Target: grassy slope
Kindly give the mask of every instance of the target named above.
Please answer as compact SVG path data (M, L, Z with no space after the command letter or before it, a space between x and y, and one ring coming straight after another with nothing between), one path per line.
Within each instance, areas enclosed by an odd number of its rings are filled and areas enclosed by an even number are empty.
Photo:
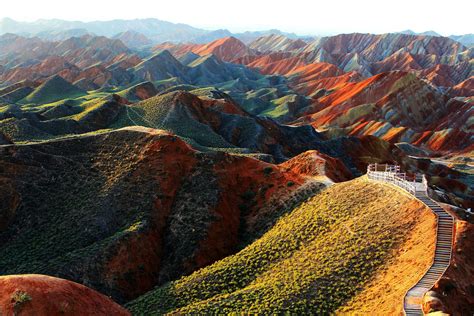
M185 106L174 105L173 99L175 94L172 93L154 97L140 102L126 108L126 109L112 127L122 127L132 125L140 125L153 128L163 129L174 133L184 138L194 140L198 145L215 148L235 148L235 146L229 143L216 133L208 126L199 122L188 114Z
M407 290L416 283L429 267L432 261L435 248L436 231L434 218L432 214L425 209L419 218L417 223L413 230L407 234L405 242L400 246L396 256L389 259L386 264L386 269L380 270L369 284L349 302L338 310L338 314L363 315L374 314L374 310L380 315L400 315L403 313L402 308L402 300ZM420 207L419 203L414 200L412 211Z
M139 180L141 193L150 192L150 186L141 184L145 179L131 179L130 173L138 165L140 149L126 143L130 141L138 141L133 137L121 139L125 145L115 146L92 139L86 139L64 144L65 150L61 151L59 145L45 145L38 147L22 147L17 150L24 155L29 155L29 151L39 154L37 158L52 157L57 159L52 164L56 168L38 167L35 176L35 180L25 184L25 191L30 193L22 198L22 208L16 211L18 220L23 219L32 208L42 220L34 219L30 222L19 225L24 231L16 235L7 230L0 231L0 272L5 273L47 272L53 266L94 252L126 234L130 225L141 220L144 215L136 210L149 210L151 202L144 199L129 201L129 205L119 209L110 202L110 195L124 188L128 195L135 195L137 183L129 182ZM109 227L104 235L104 219L97 218L109 218L111 213L115 213L112 226L117 225L115 231ZM103 235L102 241L93 243L98 235ZM12 236L7 244L1 243ZM118 200L119 196L115 193L114 199ZM0 163L5 164L3 155ZM89 142L88 146L79 143ZM112 136L120 137L119 133ZM38 165L45 163L37 161ZM16 168L14 162L11 168Z
M85 92L61 78L60 77L56 77L52 79L45 82L28 95L23 101L25 103L29 103L42 104L49 103L57 101L68 98L74 98L86 94Z
M379 276L389 269L397 251L402 251L406 241L413 236L406 232L418 227L420 218L428 219L433 224L434 219L429 211L397 190L383 185L371 183L363 178L338 184L315 196L280 219L275 226L258 240L235 255L226 258L191 275L152 291L127 305L134 314L159 314L172 312L187 313L278 313L282 312L327 314L340 309L359 293L364 293ZM389 303L400 305L403 294L397 290L397 300ZM423 257L423 267L430 262L429 257ZM346 310L357 309L356 304L349 305ZM407 250L416 256L420 250ZM391 284L384 293L398 286ZM374 289L375 295L382 295L379 289Z

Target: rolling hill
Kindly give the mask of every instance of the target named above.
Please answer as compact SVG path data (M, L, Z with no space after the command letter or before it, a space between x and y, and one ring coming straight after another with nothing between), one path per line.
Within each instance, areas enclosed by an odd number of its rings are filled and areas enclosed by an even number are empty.
M84 94L86 92L71 84L60 76L56 75L46 81L25 97L23 100L24 103L33 103L42 104L49 103L57 101L68 98L75 98Z
M260 233L262 224L270 222L274 207L272 200L288 196L289 205L322 188L323 184L316 182L307 183L306 177L282 166L269 164L252 158L213 152L204 153L194 150L176 136L163 131L136 127L29 145L12 145L1 148L0 161L1 168L0 267L0 274L40 273L57 276L85 284L121 302L128 301L161 284L205 266L236 251L240 242ZM257 211L265 206L269 212L261 215ZM329 175L339 172L334 169Z
M23 315L27 314L46 315L74 314L102 315L111 313L115 315L125 316L130 314L129 312L105 296L82 285L69 281L47 276L39 275L26 275L14 276L0 276L0 312L4 315Z
M284 216L262 237L238 253L183 278L165 285L154 290L127 305L134 314L157 315L167 313L173 314L202 313L275 313L290 312L328 314L338 311L353 313L372 311L383 300L389 300L379 312L396 314L401 312L400 302L406 291L416 279L404 278L402 283L394 284L389 280L410 270L413 276L424 271L431 263L432 257L426 254L426 245L435 238L431 229L435 222L434 217L425 207L397 190L358 179L353 181L335 185L316 195ZM411 263L414 257L418 258L416 266ZM382 287L378 282L384 282L386 288ZM401 257L396 257L401 253L405 254Z

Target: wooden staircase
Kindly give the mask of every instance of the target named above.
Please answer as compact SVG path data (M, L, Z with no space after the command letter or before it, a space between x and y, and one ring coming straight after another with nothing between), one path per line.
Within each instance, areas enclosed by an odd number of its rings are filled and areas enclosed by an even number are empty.
M413 195L431 209L437 218L437 229L435 253L432 265L416 284L412 288L408 290L404 298L404 309L405 315L424 315L422 308L422 301L424 296L443 275L450 263L452 255L452 249L454 225L454 218L447 212L435 201L430 198L427 193L427 184L424 176L417 175L413 182L407 181L405 174L401 174L396 166L385 165L380 172L380 165L369 165L367 174L369 179L391 183L397 185ZM422 181L418 182L421 177Z

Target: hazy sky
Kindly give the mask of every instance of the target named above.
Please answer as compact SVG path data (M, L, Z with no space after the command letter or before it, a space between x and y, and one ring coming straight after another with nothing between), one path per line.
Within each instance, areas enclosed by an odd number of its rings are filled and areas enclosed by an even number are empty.
M43 18L54 18L85 21L100 20L146 18L156 18L173 22L177 22L208 29L226 28L235 32L246 30L260 30L274 28L289 32L295 32L299 34L328 34L348 32L368 32L377 33L392 32L411 29L417 32L433 30L443 35L474 33L474 0L389 0L328 0L324 1L312 0L238 0L228 1L196 0L192 1L174 0L112 0L2 0L0 17L8 17L22 21L31 21Z

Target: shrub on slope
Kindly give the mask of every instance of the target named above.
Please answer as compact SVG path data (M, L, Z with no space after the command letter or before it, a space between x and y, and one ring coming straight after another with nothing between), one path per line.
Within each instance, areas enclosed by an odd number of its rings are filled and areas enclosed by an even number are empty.
M167 130L185 139L198 148L203 147L253 153L259 152L273 155L276 161L282 161L290 157L317 146L322 139L311 126L291 127L277 124L273 121L249 115L227 95L216 90L202 89L196 92L201 95L212 94L213 98L204 96L199 97L192 93L180 91L171 92L163 95L159 95L126 107L112 127L122 127L132 125L139 125Z
M110 132L105 132L34 144L4 146L0 148L0 274L38 273L58 276L82 283L122 302L133 299L159 285L187 274L238 251L244 236L253 235L249 230L258 230L246 222L275 196L282 197L296 190L307 180L291 170L250 158L219 153L202 153L194 150L176 136L160 131L137 127ZM260 216L256 222L265 224L270 216Z
M238 253L192 274L148 293L127 305L134 314L193 313L257 313L272 314L285 312L300 313L328 314L337 310L366 286L393 256L394 252L405 240L406 233L417 224L417 217L430 212L418 204L414 209L411 197L384 185L371 183L363 178L335 185L319 194L281 218L274 227L261 238Z

